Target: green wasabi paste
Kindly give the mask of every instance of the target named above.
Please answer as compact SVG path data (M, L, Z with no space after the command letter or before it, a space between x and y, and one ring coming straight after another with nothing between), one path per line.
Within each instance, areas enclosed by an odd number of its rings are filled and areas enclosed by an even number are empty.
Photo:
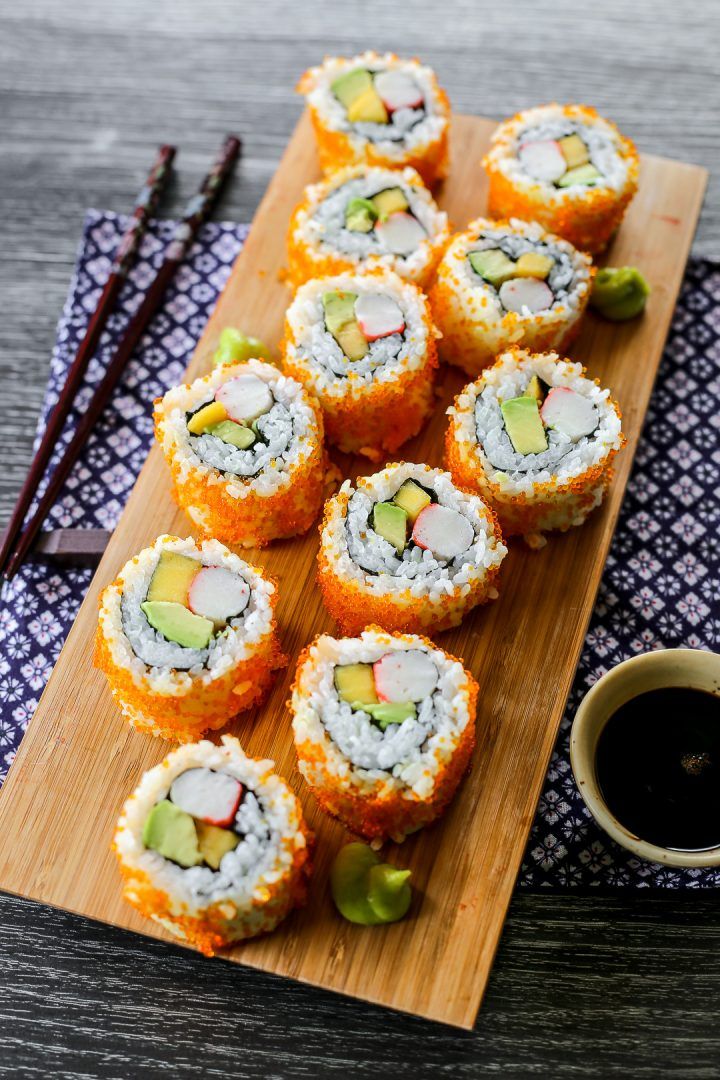
M355 842L342 847L336 857L331 870L331 890L334 902L342 915L351 922L362 925L377 925L399 921L407 913L412 897L411 887L408 882L411 872L380 862L379 856L366 844Z
M599 270L594 281L590 302L592 307L603 317L612 321L625 321L638 316L644 309L650 290L649 285L639 270L634 267L613 268L607 267Z
M213 357L213 365L217 367L222 365L243 363L252 358L271 360L270 352L267 346L259 339L245 335L241 330L231 327L227 327L221 332L219 346Z

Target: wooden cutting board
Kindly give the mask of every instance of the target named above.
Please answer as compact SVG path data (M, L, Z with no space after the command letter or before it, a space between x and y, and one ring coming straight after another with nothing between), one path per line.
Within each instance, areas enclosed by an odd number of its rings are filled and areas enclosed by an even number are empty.
M479 680L478 741L472 769L441 823L386 851L389 860L411 868L415 898L408 918L390 927L358 928L340 919L328 895L328 867L346 835L338 824L321 814L297 771L286 702L297 653L315 633L333 630L314 583L317 532L246 556L268 568L280 581L279 623L291 661L262 711L245 715L229 727L253 756L272 757L300 795L318 839L309 903L268 937L236 947L225 955L231 960L465 1028L473 1025L490 969L598 587L701 206L707 173L696 166L643 156L640 190L607 257L608 263L639 265L653 287L644 318L616 326L589 316L573 354L620 399L628 445L618 458L617 474L606 503L584 527L554 538L537 554L514 540L501 574L500 599L439 639L441 645L462 658ZM169 745L132 731L121 719L102 677L90 664L98 595L128 558L163 532L189 536L193 527L171 502L168 471L158 450L153 448L108 547L0 795L0 888L159 939L175 940L121 901L121 882L109 844L122 802L145 770L163 758ZM249 237L192 359L189 376L206 372L223 326L237 325L277 346L289 295L281 279L287 221L306 184L318 176L309 118L303 115L259 209ZM457 228L485 210L487 184L479 163L494 125L490 120L458 115L452 127L452 173L438 197ZM444 369L437 411L424 433L404 447L404 459L440 464L447 403L464 382L457 372ZM373 471L366 462L332 455L345 475Z

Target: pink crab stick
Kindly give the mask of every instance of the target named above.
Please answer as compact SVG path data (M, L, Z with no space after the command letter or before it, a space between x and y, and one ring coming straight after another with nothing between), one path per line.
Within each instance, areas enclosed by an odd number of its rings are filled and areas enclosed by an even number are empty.
M540 415L546 426L560 432L574 441L591 434L599 423L599 414L595 405L577 392L567 387L554 387L549 392L541 408Z
M404 256L408 255L415 251L427 234L421 224L411 215L403 211L393 213L383 222L378 222L375 227L375 232L387 250L393 254Z
M186 771L176 778L171 786L169 796L171 801L182 810L201 821L221 827L232 825L243 794L242 784L234 778L224 773L218 773L208 768L198 767Z
M379 293L366 293L359 296L355 305L355 315L361 330L367 340L371 341L397 333L401 333L405 327L404 317L398 304L389 296Z
M416 83L406 74L396 71L387 71L377 74L374 81L376 90L389 113L402 108L417 108L423 104L423 95Z
M474 531L469 521L460 513L450 508L435 503L428 506L420 512L413 527L412 538L418 546L429 551L438 558L449 560L466 551L474 542Z
M224 406L229 417L236 422L250 422L269 410L273 404L272 394L268 386L263 380L252 374L246 374L229 380L219 387L214 398Z
M550 308L554 302L554 296L551 290L543 281L532 278L514 278L503 283L499 290L499 298L506 310L519 313L526 309L533 313Z
M567 170L567 163L558 142L554 140L533 140L522 144L518 155L520 162L525 170L536 179L552 183L560 179Z
M419 650L387 653L373 664L373 669L376 693L381 701L393 703L418 702L430 696L438 682L438 668L425 653Z
M238 575L222 567L205 567L194 576L188 591L188 606L193 613L212 620L216 623L224 623L229 619L242 613L249 602L250 590L246 582Z

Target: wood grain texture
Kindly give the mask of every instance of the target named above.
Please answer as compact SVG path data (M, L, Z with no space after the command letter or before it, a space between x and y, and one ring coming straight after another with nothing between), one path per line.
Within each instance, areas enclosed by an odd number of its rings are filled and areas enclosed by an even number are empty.
M0 1076L18 1080L57 1078L116 1080L235 1078L245 1080L440 1080L473 1080L497 1075L513 1080L717 1080L720 1034L714 1018L720 985L720 965L709 944L720 944L716 897L685 891L681 905L667 894L645 891L640 905L635 891L619 890L614 896L563 891L566 930L558 932L554 898L522 890L515 893L484 1004L472 1034L403 1015L229 963L207 963L191 952L10 897L0 897L0 916L7 927L0 953L0 1023L4 1024Z
M65 295L86 206L127 210L159 139L180 142L179 173L161 212L176 215L196 186L222 133L236 127L246 140L243 163L218 212L223 218L250 220L301 109L291 87L299 72L325 52L348 53L364 43L414 52L436 67L456 109L501 117L539 100L579 98L600 106L647 151L705 164L713 174L694 246L695 253L720 258L720 142L717 138L719 3L704 4L701 15L669 0L607 0L601 5L578 5L576 0L517 0L503 6L483 0L445 0L440 27L433 0L413 0L411 21L404 7L371 0L332 19L333 0L300 5L286 0L128 0L111 5L108 0L27 0L0 6L0 286L4 302L0 333L0 521L4 521L27 467L58 315ZM590 1077L715 1078L720 1047L716 1020L720 943L716 896L618 889L613 895L579 897L577 890L515 892L483 1008L472 1035L391 1013L248 969L204 962L203 957L27 902L0 897L0 1022L4 1026L0 1076L22 1077L229 1076L291 1080L312 1076L411 1077Z
M539 555L514 542L502 573L500 601L466 619L462 627L442 637L442 644L465 661L481 683L477 749L471 773L440 825L410 838L392 858L411 867L417 891L410 918L391 927L360 929L347 925L333 911L327 886L328 867L342 839L342 828L320 813L297 775L286 702L292 664L259 714L241 718L234 726L249 754L273 758L301 795L319 842L309 904L271 936L234 948L228 955L239 962L462 1027L472 1027L488 976L540 789L586 629L702 201L706 176L699 168L645 156L640 189L609 255L612 262L645 267L653 291L644 319L622 327L589 318L575 352L620 398L628 440L606 506L583 528L553 539ZM119 876L108 846L119 807L144 770L161 759L167 747L126 728L100 676L90 666L99 589L116 576L119 566L163 530L186 536L189 522L170 503L168 471L157 447L150 454L105 555L0 796L0 885L9 891L164 939L167 933L139 916L120 899ZM315 150L307 115L300 121L254 221L250 235L192 359L189 376L206 372L223 326L239 325L277 346L289 293L281 280L286 222L304 187L316 174ZM314 528L305 537L250 554L280 580L279 623L292 660L315 632L331 628L315 587L317 532ZM457 227L485 209L484 176L477 166L494 126L493 121L457 116L451 136L452 170L439 198ZM403 449L405 459L440 463L445 409L439 406L426 430ZM460 375L443 367L439 405L445 406L464 381ZM367 471L367 461L341 460L344 474Z

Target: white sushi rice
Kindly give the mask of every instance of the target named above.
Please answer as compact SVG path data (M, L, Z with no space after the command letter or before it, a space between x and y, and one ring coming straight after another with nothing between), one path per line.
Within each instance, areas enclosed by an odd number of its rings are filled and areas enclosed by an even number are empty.
M546 233L539 224L513 219L509 222L510 228L499 226L488 220L478 219L468 230L456 238L445 253L444 260L463 284L487 297L487 305L483 310L483 319L495 318L501 319L506 313L497 289L483 278L473 269L468 257L470 253L498 248L514 262L524 254L533 253L553 258L553 266L545 280L553 295L553 303L544 311L550 311L562 305L565 319L573 322L590 287L591 259L568 242ZM535 319L540 312L530 312L526 307L522 312L522 318ZM468 238L468 232L474 227L475 239Z
M101 631L110 649L114 663L131 674L135 683L167 696L183 696L195 681L207 686L235 667L237 663L251 656L255 646L271 632L273 616L271 601L276 587L250 565L217 541L209 540L197 544L192 538L182 539L165 535L125 564L118 577L118 582L105 590L99 618ZM201 650L189 649L168 641L150 625L139 605L145 601L152 576L162 551L173 552L198 560L204 566L220 566L241 577L250 588L250 598L242 614L229 620L228 626L212 638L208 648Z
M323 634L312 645L294 691L292 700L295 741L299 744L309 741L323 744L329 770L338 777L349 778L369 790L381 782L398 789L406 788L422 799L432 794L434 779L442 763L448 759L469 721L467 698L467 678L462 665L439 649L431 647L421 638L410 635L394 635L368 628L357 638L336 639ZM375 662L388 653L409 651L415 648L430 657L438 672L438 681L431 696L417 704L417 718L390 725L384 732L360 709L355 710L339 699L334 683L335 665Z
M359 143L370 142L385 156L401 159L409 151L438 139L448 124L446 108L436 88L433 70L413 60L403 60L389 53L384 54L368 51L350 59L329 57L322 65L311 69L308 76L311 87L307 95L308 104L317 111L326 128L347 133ZM423 106L415 109L405 108L394 111L386 124L360 122L351 125L347 117L347 109L332 92L331 85L338 77L361 67L375 75L384 71L399 71L409 76L418 87L424 99Z
M291 870L295 851L306 846L305 835L301 829L297 800L284 780L273 772L275 762L248 758L236 738L224 735L221 747L205 740L177 748L159 765L145 773L133 794L125 803L115 837L115 846L124 866L146 873L155 887L165 892L190 915L197 915L214 903L230 901L248 916L255 907L260 917L268 889ZM236 829L244 835L237 847L223 856L218 870L200 866L184 868L145 847L142 838L145 821L153 806L167 798L173 781L184 772L201 766L232 776L244 786L245 793L235 819Z
M327 518L323 531L322 542L326 552L332 552L335 573L345 578L361 580L365 589L379 595L409 590L412 596L438 601L444 596L465 595L471 591L471 584L484 579L490 569L498 567L508 550L495 534L492 521L482 500L455 487L448 473L421 464L401 463L391 465L369 477L359 478L354 489L351 480L346 480L339 491L350 496L345 515L338 510ZM371 517L375 503L391 500L406 479L412 479L436 494L439 503L460 513L472 525L474 540L468 549L449 561L436 558L431 551L409 544L400 557L394 547L371 527Z
M582 364L560 359L556 353L534 354L523 351L508 351L498 358L497 364L484 372L482 378L466 387L458 399L458 409L452 406L446 411L456 419L456 438L476 449L488 478L509 494L531 493L535 485L553 480L563 484L603 461L611 451L620 449L622 441L620 416L610 401L610 392L582 375ZM505 428L500 406L503 401L522 395L534 373L551 387L562 386L579 393L594 405L598 413L598 424L594 432L575 441L555 429L546 429L548 448L543 453L522 455L515 451Z
M360 166L354 169L342 171L325 182L309 186L304 193L309 206L297 218L296 231L304 246L332 253L337 252L361 266L365 260L372 259L374 264L397 270L412 281L426 269L432 246L448 234L447 214L439 210L414 169L407 167L401 171ZM367 233L350 230L345 226L345 212L349 200L354 197L370 199L384 189L401 187L412 214L428 234L411 254L402 256L389 252L383 242L382 230L373 229Z
M266 498L291 485L293 469L312 454L317 444L318 430L316 417L303 387L293 379L283 375L273 366L252 358L245 364L218 367L209 376L175 387L166 393L159 407L162 417L161 436L163 448L179 466L179 483L198 472L207 477L210 483L222 484L231 498L243 499L253 492ZM217 389L231 379L251 373L267 383L274 399L272 409L258 419L256 427L266 441L259 439L247 450L238 449L209 434L194 436L188 431L188 416L214 399Z
M580 192L585 192L588 187L606 187L618 192L624 190L628 177L628 164L623 151L622 138L617 130L600 116L594 116L581 106L563 106L551 104L529 109L499 126L492 138L493 145L489 155L492 161L512 182L520 187L542 186L548 201L558 203L572 199ZM601 179L591 184L557 188L553 183L541 181L528 173L518 157L522 143L538 140L557 140L571 134L578 134L586 144L591 162L601 174Z
M427 317L426 301L416 288L390 272L364 275L349 274L311 280L299 288L285 316L290 333L287 342L288 356L306 369L313 389L341 397L353 386L369 386L374 382L392 382L402 373L417 370L426 362L429 328L423 316ZM368 355L357 361L349 360L326 327L322 300L323 294L335 291L350 292L360 296L378 294L388 295L400 306L405 324L404 332L370 342Z

